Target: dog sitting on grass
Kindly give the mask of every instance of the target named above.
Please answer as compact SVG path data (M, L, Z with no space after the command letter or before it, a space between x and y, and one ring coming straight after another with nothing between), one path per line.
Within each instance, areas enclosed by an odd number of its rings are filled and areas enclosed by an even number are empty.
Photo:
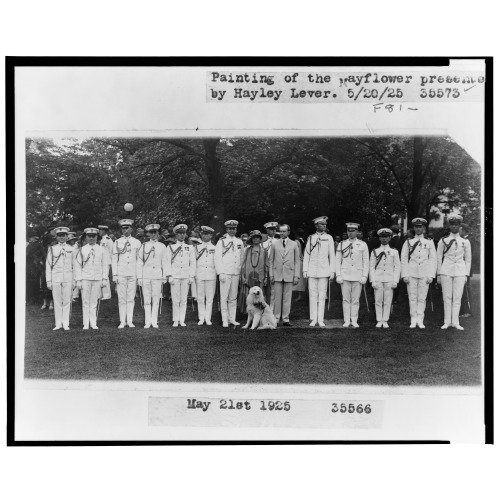
M262 290L259 286L255 286L250 289L246 299L248 318L246 325L241 328L246 329L250 326L251 330L260 329L276 329L277 323L275 318L269 306L265 301L264 295Z

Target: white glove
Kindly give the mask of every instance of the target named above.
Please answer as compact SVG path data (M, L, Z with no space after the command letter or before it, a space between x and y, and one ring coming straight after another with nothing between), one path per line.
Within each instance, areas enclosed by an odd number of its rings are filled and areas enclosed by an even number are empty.
M162 283L163 285L167 283L168 282L168 278L164 278L162 281Z
M306 271L303 272L303 276L306 280L308 277L308 272Z
M52 284L51 282L47 282L47 286L48 290L52 290Z
M188 284L190 285L194 283L194 279L190 277L188 280Z
M108 280L107 279L103 279L101 284L101 288L105 287L108 284Z
M119 284L119 280L118 276L113 276L113 281L117 284Z
M336 279L336 281L338 284L342 284L344 280L343 279L339 274Z
M329 281L330 280L334 280L335 276L335 275L334 271L333 273L330 273Z
M393 289L396 289L398 285L397 282L393 282L391 286L392 286Z
M274 284L275 280L273 275L271 278L270 276L270 283L273 284Z
M139 279L138 280L138 284L141 288L143 285L143 279L141 278Z
M374 289L378 289L380 285L380 282L372 282L372 288Z
M76 286L80 291L82 288L82 282L83 281L79 280L76 282Z
M408 277L404 277L403 279L404 283L408 284L409 283L409 279Z
M168 278L168 282L169 284L173 284L174 282L174 280L172 276L169 276Z
M433 279L434 278L427 278L426 283L428 284L432 283Z
M366 282L368 280L364 277L362 277L360 281L360 282L363 286Z
M437 282L440 286L441 284L441 275L438 275L437 278Z
M220 282L225 282L226 280L226 275L224 274L220 274L219 276Z

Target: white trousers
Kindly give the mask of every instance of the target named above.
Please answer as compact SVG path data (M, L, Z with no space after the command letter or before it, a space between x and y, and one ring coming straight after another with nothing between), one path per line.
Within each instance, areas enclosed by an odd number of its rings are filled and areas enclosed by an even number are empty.
M196 280L198 311L199 321L211 321L213 300L215 295L216 285L216 280Z
M97 306L101 291L101 280L82 280L82 303L83 325L84 327L88 328L89 326L96 327L97 315Z
M274 282L274 309L273 311L277 321L279 321L282 315L283 322L289 322L289 318L291 306L292 292L293 286L293 282Z
M107 282L106 284L102 289L102 295L101 300L104 300L111 299L111 292L110 279L109 278ZM110 278L109 274L110 274L108 271L108 279L109 277Z
M320 278L308 277L310 313L310 320L323 322L324 306L327 296L327 292L329 277L324 277Z
M189 287L189 278L174 278L171 287L172 302L173 314L173 322L177 322L184 323L185 319L187 304L187 298Z
M427 278L419 278L409 277L409 282L407 286L409 301L411 320L412 323L422 323L424 319L424 314L426 306L426 301L428 290Z
M466 280L466 276L460 276L452 277L454 276L441 275L441 284L443 296L444 308L444 323L459 326L459 314L464 287Z
M158 326L158 316L159 306L162 290L162 279L143 279L143 284L142 288L145 314L145 326Z
M238 287L240 276L239 275L226 275L226 279L224 282L220 281L221 307L221 314L223 323L231 322L235 322L237 305Z
M117 285L117 292L119 308L120 323L129 325L133 323L133 316L135 301L135 297L137 285L137 281L135 276L118 276L119 283Z
M72 282L65 282L61 283L52 283L52 293L54 305L55 321L55 326L60 327L69 328L70 305L72 296L73 285Z
M343 310L344 322L348 322L357 323L359 312L359 301L362 289L362 284L358 281L346 281L345 279L341 285L342 294L343 298Z
M379 282L380 286L379 288L374 288L375 304L376 318L377 322L388 322L390 315L393 296L393 290L391 282Z

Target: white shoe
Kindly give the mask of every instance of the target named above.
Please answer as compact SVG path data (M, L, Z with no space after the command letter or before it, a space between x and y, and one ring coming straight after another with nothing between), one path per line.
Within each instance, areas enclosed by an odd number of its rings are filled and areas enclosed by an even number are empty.
M144 328L145 329L149 329L150 327L150 325L144 325L143 329Z
M85 326L81 329L85 330L89 330L89 327L87 326Z
M311 327L312 327L316 326L317 322L316 320L312 320L309 325Z
M52 306L51 304L49 307L49 310L53 310L54 308L53 304Z
M359 326L357 322L353 322L351 323L354 328L359 328Z
M326 326L324 322L318 322L318 325L321 327L325 327Z
M68 327L64 327L65 332L66 331L70 330L70 328Z
M203 325L204 324L204 320L202 318L200 321L199 319L198 325Z
M448 329L450 325L445 323L441 328L442 329Z
M61 326L56 326L54 329L53 327L53 331L59 330L63 327Z
M210 325L208 326L212 325L212 322L207 320L206 323L206 325Z
M455 329L456 328L458 330L465 330L463 329L465 328L460 325L453 325Z
M43 304L40 308L41 310L46 309L49 307L45 304Z
M135 328L135 325L132 323L131 322L128 326L130 327L128 328Z
M232 325L237 326L241 325L240 324L239 322L233 321L228 322Z
M344 322L343 326L344 328L348 328L350 325L349 321L345 321L347 322Z
M176 321L174 322L173 323L173 327L178 327L178 322Z
M228 322L227 321L222 323L224 324L222 326L225 328L229 327L228 326Z
M186 324L184 322L180 322L180 326L185 327L186 327Z
M410 324L410 328L412 328L412 329L416 327L416 323L411 322L413 323Z
M387 322L382 322L383 329L384 328L389 328L389 326Z
M158 324L153 324L152 327L158 329L159 328Z
M120 323L118 327L118 329L123 329L125 325L124 323Z
M425 329L425 325L422 323L418 323L417 326L421 329Z
M378 321L380 322L377 322L376 327L377 328L383 327L382 326L382 322Z
M95 325L90 327L93 329L96 330L100 329Z

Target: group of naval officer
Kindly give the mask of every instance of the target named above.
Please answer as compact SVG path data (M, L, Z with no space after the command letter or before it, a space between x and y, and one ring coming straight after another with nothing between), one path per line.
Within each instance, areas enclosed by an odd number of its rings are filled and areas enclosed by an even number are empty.
M308 281L309 293L310 326L325 326L324 311L330 281L335 280L341 286L344 326L358 328L359 299L363 288L369 278L374 290L377 327L388 328L394 290L401 279L407 284L411 319L410 328L425 328L424 318L428 288L436 276L442 288L444 307L444 328L464 329L459 323L459 313L464 286L471 267L471 250L469 241L458 234L462 216L449 216L450 234L440 240L437 247L423 236L426 219L418 217L412 220L415 237L405 240L400 254L388 245L393 231L384 227L378 231L381 245L370 253L365 242L357 238L359 223L346 223L348 239L342 241L335 247L333 239L326 231L328 217L319 217L313 220L316 230L306 241L302 262L298 243L289 239L290 228L287 224L267 223L266 229L280 232L280 239L270 237L263 243L260 231L250 233L248 247L236 235L238 220L225 221L226 233L213 245L214 229L201 225L201 242L196 246L186 243L187 225L179 224L174 227L176 242L166 246L158 240L160 225L151 223L145 227L149 240L143 243L132 236L133 222L130 218L119 220L122 236L113 242L106 234L108 227L86 228L84 232L88 244L77 248L66 243L69 231L67 227L55 228L58 243L49 249L46 262L47 287L52 291L54 301L55 329L69 330L72 291L75 286L82 293L83 329L97 329L97 319L100 300L110 297L109 268L117 291L119 310L119 328L134 327L133 319L136 290L139 284L145 315L145 328L158 328L158 314L162 299L162 285L168 282L171 286L173 327L186 326L185 320L189 287L196 285L199 324L211 325L212 310L218 276L220 288L220 305L223 327L240 324L235 320L240 282L247 286L268 286L270 303L278 322L282 318L284 326L289 326L292 289L302 277ZM256 273L261 253L266 261L260 276ZM100 245L96 244L98 233L102 236ZM253 272L245 273L245 266Z

